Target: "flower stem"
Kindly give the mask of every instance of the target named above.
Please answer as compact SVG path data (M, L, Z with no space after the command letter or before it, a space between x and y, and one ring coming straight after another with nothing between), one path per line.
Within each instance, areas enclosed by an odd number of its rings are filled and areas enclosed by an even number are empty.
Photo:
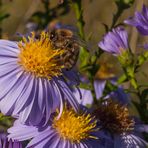
M118 6L118 9L116 13L117 14L114 14L112 23L110 29L111 30L114 28L117 22L123 11L123 9L120 9Z
M93 98L93 99L94 102L93 102L96 106L98 103L98 102L95 91L94 83L94 79L92 78L90 79L91 83L91 91Z
M79 35L81 39L85 41L85 34L84 30L85 22L83 16L82 1L83 0L74 0L72 4L73 7L76 15L77 22L77 26L79 30ZM94 75L89 71L88 70L89 75L89 79L91 84L91 92L93 97L94 103L95 105L97 102L97 101L94 85ZM86 54L85 52L89 53L88 52L84 47L81 48L84 48L80 51L85 51L84 54ZM86 56L83 58L87 58ZM81 53L80 54L81 56ZM82 55L83 57L83 54Z
M85 40L85 36L84 29L85 23L83 17L83 16L82 1L80 0L76 0L73 2L73 6L76 16L77 22L77 26L79 30L79 34L82 39Z

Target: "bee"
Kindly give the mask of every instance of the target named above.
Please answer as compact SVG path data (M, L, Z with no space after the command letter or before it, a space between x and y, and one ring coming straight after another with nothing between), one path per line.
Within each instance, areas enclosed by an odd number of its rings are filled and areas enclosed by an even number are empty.
M77 37L76 36L72 30L68 29L53 29L50 33L50 39L54 48L57 49L64 49L65 52L59 57L60 60L63 64L65 69L68 70L69 70L74 67L78 59L80 49L81 45L79 38Z

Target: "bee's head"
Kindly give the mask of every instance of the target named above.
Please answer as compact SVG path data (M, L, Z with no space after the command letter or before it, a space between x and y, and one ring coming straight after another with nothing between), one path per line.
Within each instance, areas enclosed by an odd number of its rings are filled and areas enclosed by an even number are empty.
M54 30L50 32L50 40L52 40L56 38L56 31Z

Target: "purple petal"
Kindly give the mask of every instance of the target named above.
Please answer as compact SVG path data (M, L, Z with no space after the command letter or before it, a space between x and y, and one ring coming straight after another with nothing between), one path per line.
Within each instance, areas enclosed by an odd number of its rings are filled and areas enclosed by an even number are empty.
M109 52L115 55L121 54L122 51L121 48L125 50L129 48L128 43L128 36L126 31L122 28L118 27L119 28L116 28L106 34L101 42L98 43L98 46L102 49L107 52Z
M17 140L21 141L28 140L33 137L37 135L38 133L38 129L36 127L23 125L21 124L16 124L16 127L15 125L12 127L8 129L8 133L10 133L8 136L9 139L12 138L10 139Z
M144 4L141 12L135 12L135 16L128 19L124 21L125 23L133 26L136 27L139 32L143 35L148 35L148 9Z
M106 84L106 80L96 80L94 83L95 90L97 99L101 98L103 94L104 89Z

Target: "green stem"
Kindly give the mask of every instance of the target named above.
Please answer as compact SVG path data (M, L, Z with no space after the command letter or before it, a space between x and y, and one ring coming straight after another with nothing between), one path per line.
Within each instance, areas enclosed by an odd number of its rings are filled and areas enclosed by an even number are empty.
M82 40L85 40L85 35L84 30L85 22L83 18L83 13L82 4L82 0L74 0L72 4L72 5L74 9L77 21L77 26L79 30L79 34ZM87 72L90 74L89 78L91 85L91 92L93 97L94 103L94 104L98 104L98 103L95 91L94 84L94 76L93 72L89 71ZM97 58L96 59L92 65L96 64ZM89 52L84 48L82 47L84 51ZM91 60L89 57L88 61L92 61Z
M73 2L73 6L76 16L77 22L77 26L79 30L79 34L82 39L85 40L84 26L85 24L83 17L83 13L82 4L81 0L76 0Z
M45 1L44 4L45 14L45 18L46 16L45 22L43 27L46 27L47 26L49 22L50 8L50 2L49 1Z
M139 102L140 100L139 106L140 110L138 110L138 111L140 115L141 120L146 124L148 124L148 117L147 110L147 106L145 98L142 98L140 91L140 90L137 91L137 95L139 98Z
M91 84L91 92L93 97L93 101L95 101L92 103L97 104L98 104L98 103L95 90L94 85L94 79L92 78L90 78Z
M147 107L146 98L143 97L141 93L140 86L138 84L135 74L135 67L134 70L131 75L128 71L127 72L128 67L123 67L124 74L126 75L128 81L130 81L130 83L134 88L135 91L131 92L136 94L135 95L138 97L138 101L140 102L137 102L133 100L133 102L139 114L141 119L144 123L148 123L148 118Z
M113 19L110 29L111 30L114 28L117 22L123 11L123 8L122 10L119 6L118 9L116 13L113 17Z
M148 120L147 107L146 98L142 97L141 91L140 90L140 86L138 85L136 77L134 76L133 80L134 78L137 86L137 88L135 88L136 92L134 93L138 96L139 100L139 104L138 104L135 106L137 109L139 113L141 120L146 124L148 124Z

